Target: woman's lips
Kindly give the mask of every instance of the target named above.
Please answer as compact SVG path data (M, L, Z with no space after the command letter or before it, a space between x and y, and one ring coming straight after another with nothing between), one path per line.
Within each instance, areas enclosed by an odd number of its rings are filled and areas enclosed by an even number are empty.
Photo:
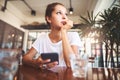
M60 22L64 25L66 24L66 21L64 21Z

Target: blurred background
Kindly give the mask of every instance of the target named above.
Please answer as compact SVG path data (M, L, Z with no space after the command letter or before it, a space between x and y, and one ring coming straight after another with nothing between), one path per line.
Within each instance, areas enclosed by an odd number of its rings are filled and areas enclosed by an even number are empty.
M81 38L82 42L82 47L80 50L81 53L85 53L89 55L90 58L95 60L93 65L91 66L98 67L120 67L120 17L120 0L0 0L0 48L3 49L17 49L21 47L25 52L26 52L30 49L32 44L41 33L49 33L50 30L48 25L46 23L44 18L46 5L53 2L59 2L65 5L68 11L68 16L74 23L74 27L69 31L77 31L79 34Z

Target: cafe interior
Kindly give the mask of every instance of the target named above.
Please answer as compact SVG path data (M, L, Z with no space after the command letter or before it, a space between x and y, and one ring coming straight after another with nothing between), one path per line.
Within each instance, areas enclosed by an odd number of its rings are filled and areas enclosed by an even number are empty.
M57 73L55 72L44 70L40 73L41 70L35 70L32 68L27 68L21 65L23 63L18 63L19 66L14 65L17 66L13 70L14 76L11 78L9 74L9 79L4 79L3 74L1 77L2 71L1 66L4 65L0 60L0 80L120 80L120 27L120 0L0 0L0 56L2 56L2 50L13 53L11 51L11 50L15 50L21 48L24 52L25 53L30 49L34 41L39 37L41 33L49 33L50 29L45 20L44 15L45 17L45 12L46 6L50 3L55 2L59 2L63 4L64 4L67 9L68 13L68 18L72 20L73 22L73 27L68 31L73 32L78 32L81 39L82 45L81 50L80 48L80 53L85 54L87 54L89 58L89 65L90 69L87 74L87 76L85 79L81 78L75 78L70 70L65 68L59 68ZM14 63L16 62L9 60ZM1 57L0 57L1 60L3 58ZM5 73L5 71L2 72Z

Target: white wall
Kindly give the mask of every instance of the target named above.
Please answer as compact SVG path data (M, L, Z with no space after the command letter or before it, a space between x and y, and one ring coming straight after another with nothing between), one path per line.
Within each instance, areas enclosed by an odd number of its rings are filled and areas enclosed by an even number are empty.
M4 0L3 1L1 0L0 1L0 19L4 21L5 22L6 22L11 25L23 31L26 31L23 29L19 27L21 26L19 25L24 24L23 19L24 16L13 6L8 2L7 5L7 10L6 8L5 12L1 11L2 6L4 5ZM21 17L16 16L18 15Z
M98 0L96 7L94 11L95 16L98 12L103 12L104 10L109 8L112 4L114 0Z

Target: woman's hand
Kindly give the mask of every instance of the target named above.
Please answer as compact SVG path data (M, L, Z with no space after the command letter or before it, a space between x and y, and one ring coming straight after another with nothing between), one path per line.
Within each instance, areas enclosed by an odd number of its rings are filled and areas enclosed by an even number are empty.
M36 60L36 65L40 68L48 68L48 69L53 67L57 65L59 63L57 61L53 62L49 62L52 60L48 59L44 60L40 57L39 56Z
M63 22L63 27L62 25L61 30L68 30L72 28L73 26L73 21L69 20Z
M49 69L54 67L59 64L58 63L56 60L55 62L53 62L46 64L46 67Z
M44 60L43 61L41 57L39 57L36 59L36 63L37 67L42 68L43 66L43 64L50 62L50 59Z

